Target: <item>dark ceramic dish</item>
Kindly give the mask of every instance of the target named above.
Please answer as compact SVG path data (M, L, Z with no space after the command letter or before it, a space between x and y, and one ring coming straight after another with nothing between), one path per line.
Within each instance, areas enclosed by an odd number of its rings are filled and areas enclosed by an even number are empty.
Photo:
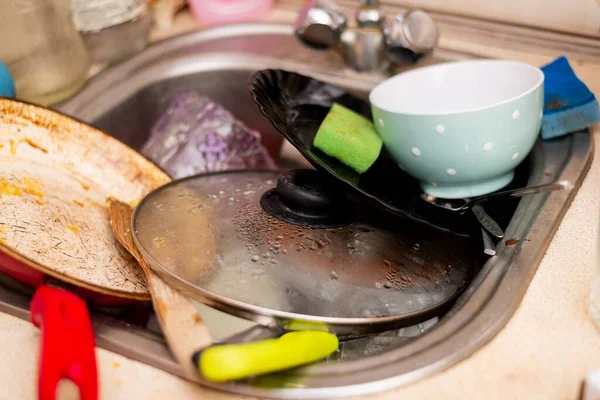
M341 88L296 73L279 70L268 69L258 71L251 76L249 82L249 91L260 110L273 125L316 169L333 177L341 182L350 194L363 199L389 213L431 226L437 229L468 236L480 236L479 225L471 214L456 215L432 206L421 199L421 190L416 180L400 169L383 148L379 157L372 167L365 173L359 174L335 159L314 148L312 144L318 129L334 101L359 113L371 120L371 112L368 104Z

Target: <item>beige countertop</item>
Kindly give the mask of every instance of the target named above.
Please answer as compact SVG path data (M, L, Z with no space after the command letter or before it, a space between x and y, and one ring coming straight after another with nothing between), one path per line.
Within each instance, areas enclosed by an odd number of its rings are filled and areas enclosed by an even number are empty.
M588 311L588 299L592 273L598 266L595 259L596 243L596 229L600 212L600 157L596 156L586 179L565 216L517 312L502 331L487 345L462 362L444 371L416 383L371 397L375 399L526 399L565 400L578 398L580 385L586 373L592 369L600 368L600 332L591 321ZM232 400L240 398L200 387L157 369L98 348L98 358L101 400L142 399L222 399ZM0 313L0 399L35 399L39 350L39 332L32 324ZM442 39L443 47L489 56L521 60L540 66L551 60L552 56L495 48L454 39ZM600 95L600 65L571 59L571 62L578 75L596 94ZM185 13L179 16L176 26L168 35L197 28L195 22ZM274 11L268 20L289 20L289 13ZM600 125L594 128L596 155L600 154ZM155 32L152 38L157 39L168 34Z

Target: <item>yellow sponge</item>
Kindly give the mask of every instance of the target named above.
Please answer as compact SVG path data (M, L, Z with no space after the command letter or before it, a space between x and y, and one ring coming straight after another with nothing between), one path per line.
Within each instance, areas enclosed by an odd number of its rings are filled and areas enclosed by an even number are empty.
M377 135L373 123L361 115L335 102L318 130L313 142L314 146L328 155L337 159L342 163L360 173L364 173L371 167L378 157L382 147L382 141Z

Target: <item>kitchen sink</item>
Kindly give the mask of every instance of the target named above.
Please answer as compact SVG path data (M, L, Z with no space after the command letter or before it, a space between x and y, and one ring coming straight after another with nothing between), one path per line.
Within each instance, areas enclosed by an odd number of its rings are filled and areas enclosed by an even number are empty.
M222 385L202 382L217 389L243 394L277 398L330 398L371 393L410 383L449 367L467 357L494 337L510 319L521 301L563 216L587 173L593 154L590 132L582 131L564 138L538 143L519 171L519 184L540 184L559 179L570 181L569 189L547 194L537 194L514 201L508 216L500 217L508 239L518 239L496 243L496 256L487 258L480 271L467 290L447 313L419 326L409 334L406 330L383 334L374 339L362 338L342 344L348 356L334 356L325 362L259 379ZM371 88L386 77L374 74L362 74L349 70L335 53L307 49L295 38L291 26L274 24L247 24L215 28L187 34L156 43L134 58L104 71L90 80L79 94L56 107L61 111L93 125L137 149L145 142L153 126L175 93L181 89L193 89L221 104L249 126L260 131L267 149L283 167L307 165L296 151L282 141L282 137L260 113L247 91L248 77L258 69L277 68L298 72L345 88L365 99ZM163 341L154 337L137 339L139 349L123 346L123 338L131 333L125 328L119 334L97 326L98 345L183 376L182 371L169 356ZM419 65L471 58L476 56L438 49Z

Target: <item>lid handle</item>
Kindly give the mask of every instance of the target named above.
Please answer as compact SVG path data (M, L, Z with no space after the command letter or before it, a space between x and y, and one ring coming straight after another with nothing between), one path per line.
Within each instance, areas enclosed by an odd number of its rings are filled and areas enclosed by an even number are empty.
M298 225L320 228L333 228L348 225L355 220L356 214L346 199L346 193L339 185L323 174L315 170L293 170L279 177L276 188L268 191L262 196L260 202L263 209L272 216L284 221Z

